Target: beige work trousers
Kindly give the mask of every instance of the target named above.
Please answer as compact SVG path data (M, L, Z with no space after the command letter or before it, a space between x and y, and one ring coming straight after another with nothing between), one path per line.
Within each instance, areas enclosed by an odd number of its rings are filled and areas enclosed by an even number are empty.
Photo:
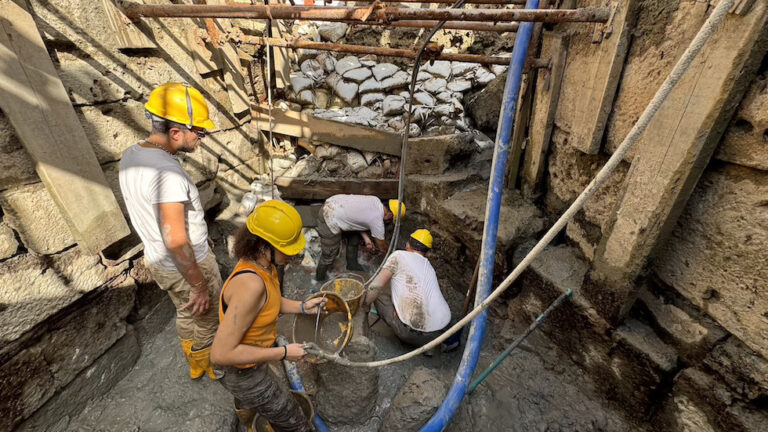
M191 286L177 270L167 270L147 264L147 267L156 283L168 293L177 311L176 327L179 338L193 341L192 349L196 350L208 347L212 343L219 324L218 314L219 302L219 295L223 284L217 262L213 253L209 252L208 256L198 264L205 279L209 295L209 308L204 314L193 316L190 309L182 309L189 301Z

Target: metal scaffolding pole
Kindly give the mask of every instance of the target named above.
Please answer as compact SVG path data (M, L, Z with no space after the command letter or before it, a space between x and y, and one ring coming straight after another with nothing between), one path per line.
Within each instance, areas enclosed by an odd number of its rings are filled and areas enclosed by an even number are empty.
M240 42L253 45L267 45L275 47L285 47L295 49L307 49L358 54L373 54L383 56L416 59L418 53L411 49L398 49L382 47L374 47L358 45L338 44L297 40L289 40L274 38L257 37L241 35L233 35L231 39L235 42ZM490 56L467 54L443 53L439 51L442 47L436 48L424 54L425 59L432 59L484 64L509 65L509 57ZM530 59L527 64L527 68L544 68L549 66L549 59Z
M147 17L182 18L239 18L262 19L293 19L327 21L377 21L385 24L402 20L438 20L487 22L508 21L530 21L554 23L565 22L607 22L610 16L610 8L587 8L564 10L486 9L420 9L385 7L381 8L339 7L239 5L191 5L181 4L159 5L131 4L124 9L125 15L132 19Z
M519 23L489 23L473 22L447 21L442 28L444 30L458 30L481 31L504 33L505 32L516 32L519 26ZM386 23L362 21L355 21L347 20L342 22L352 25L377 26L381 26L403 28L418 28L431 29L435 27L439 21L431 20L418 20L402 21L390 23Z

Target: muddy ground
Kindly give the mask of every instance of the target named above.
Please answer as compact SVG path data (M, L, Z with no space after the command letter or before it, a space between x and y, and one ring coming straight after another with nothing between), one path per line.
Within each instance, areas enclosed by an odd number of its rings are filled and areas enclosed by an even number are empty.
M471 395L466 398L448 431L532 430L551 431L625 431L642 430L629 422L602 400L587 376L568 359L559 354L554 345L540 333L535 334L516 351ZM154 340L144 346L141 358L131 372L109 394L92 402L80 416L62 424L62 430L95 431L127 431L142 432L176 430L197 431L236 430L231 397L223 388L205 378L193 382L186 377L186 364L177 343L174 326L171 322ZM342 432L374 432L380 430L397 393L415 369L419 367L433 371L446 389L451 383L461 357L461 350L451 353L436 353L431 359L423 356L379 369L379 390L373 414L355 424L329 424L332 430ZM319 255L319 245L310 232L309 252L301 264L287 266L284 296L301 300L322 286L314 280L314 256ZM513 322L495 314L493 308L477 372L482 371L523 329L523 322L516 328ZM381 320L371 327L370 336L376 347L376 359L392 358L408 351ZM442 279L441 286L454 314L462 308L463 295ZM300 367L309 394L319 391L310 367L304 362ZM371 270L377 261L361 254L361 262ZM283 316L279 327L284 334L289 327L289 317ZM338 272L343 271L344 260L339 257L333 267ZM419 396L405 394L400 401L412 401ZM375 322L375 315L370 314L368 322ZM499 304L500 312L507 309Z

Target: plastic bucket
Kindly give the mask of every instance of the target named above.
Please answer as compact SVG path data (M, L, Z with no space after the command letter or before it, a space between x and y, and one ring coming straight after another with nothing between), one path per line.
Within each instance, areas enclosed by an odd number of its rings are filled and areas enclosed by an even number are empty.
M352 334L352 314L346 301L340 296L333 293L316 293L306 298L308 300L325 296L326 300L325 307L328 313L321 314L319 318L314 314L310 315L295 314L292 332L292 343L304 343L313 342L324 351L334 354L340 353L347 344Z
M345 273L325 283L319 290L322 293L332 293L338 295L346 301L349 306L352 316L356 313L359 307L365 293L364 284L365 280L362 276L352 273Z

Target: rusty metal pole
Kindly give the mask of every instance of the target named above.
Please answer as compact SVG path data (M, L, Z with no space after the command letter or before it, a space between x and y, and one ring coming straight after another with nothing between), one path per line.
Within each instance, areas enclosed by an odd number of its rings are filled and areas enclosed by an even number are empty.
M464 4L477 4L500 5L524 5L526 0L465 0ZM383 3L424 3L431 4L429 3L442 4L454 4L456 0L375 0ZM344 3L349 2L368 3L372 3L374 0L336 0Z
M387 7L378 9L351 7L280 6L246 5L185 5L179 4L159 5L131 4L123 9L127 17L134 19L145 17L188 18L240 18L263 19L294 19L328 21L368 20L386 23L402 20L437 20L491 22L504 21L530 21L554 23L565 22L607 22L610 16L610 8L586 8L567 10L482 9L416 9Z
M269 45L275 47L285 47L293 49L306 49L339 52L357 54L373 54L388 57L396 57L416 59L418 53L411 49L397 49L382 47L374 47L358 45L338 44L297 40L288 40L276 38L269 38L239 35L230 38L235 42L240 42L252 45ZM446 53L436 53L429 57L430 59L454 61L483 64L487 64L509 65L509 57ZM549 59L532 59L526 64L530 68L544 68L549 66Z
M489 23L473 22L447 21L442 28L444 30L458 30L479 31L496 32L500 33L509 32L516 32L519 26L519 23ZM431 20L419 20L401 21L389 23L385 23L362 21L356 21L346 20L348 21L341 21L350 25L379 26L402 28L418 28L431 29L435 27L439 21Z

